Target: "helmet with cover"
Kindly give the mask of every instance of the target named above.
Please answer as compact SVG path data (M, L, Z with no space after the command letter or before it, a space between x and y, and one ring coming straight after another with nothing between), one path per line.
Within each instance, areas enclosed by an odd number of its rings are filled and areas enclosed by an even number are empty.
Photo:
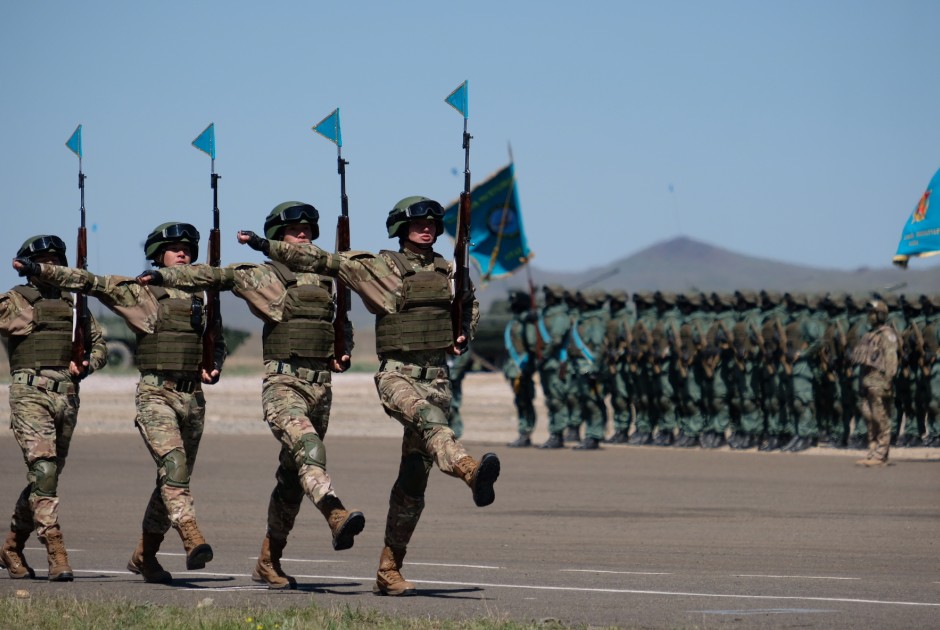
M867 302L867 312L873 315L875 319L878 323L885 323L887 320L889 309L887 305L883 300L873 299Z
M63 240L59 237L55 235L38 235L29 238L24 242L17 252L16 257L32 260L38 255L47 253L57 255L60 264L64 266L68 264L66 257L66 246Z
M287 225L306 224L311 227L310 240L316 240L319 236L319 228L318 224L319 214L315 207L307 203L296 201L287 201L276 206L266 217L264 225L264 231L266 238L274 240L282 240L281 229Z
M444 210L440 203L422 196L410 196L399 201L389 213L386 222L387 229L389 238L403 238L407 237L406 226L411 220L428 218L433 220L436 228L436 236L440 236L444 231L443 219Z
M145 242L145 255L155 266L162 266L162 255L164 246L175 243L185 243L190 246L191 254L191 260L194 261L198 258L200 233L192 224L177 222L168 222L160 225L149 234Z

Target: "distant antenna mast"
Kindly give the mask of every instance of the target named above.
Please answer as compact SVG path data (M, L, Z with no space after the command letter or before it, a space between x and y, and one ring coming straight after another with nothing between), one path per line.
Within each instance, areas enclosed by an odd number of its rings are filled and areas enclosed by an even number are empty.
M674 221L675 219L676 232L677 236L682 236L683 234L681 227L679 208L674 185L671 183L668 184L668 189L673 201Z

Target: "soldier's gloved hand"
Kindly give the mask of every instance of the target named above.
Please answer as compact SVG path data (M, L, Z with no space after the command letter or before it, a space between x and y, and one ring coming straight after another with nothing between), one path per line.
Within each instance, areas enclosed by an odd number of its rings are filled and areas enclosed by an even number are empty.
M40 267L39 264L26 258L15 258L13 262L13 266L18 272L19 276L24 277L38 275L40 271Z
M269 254L270 243L267 238L262 238L252 231L248 230L243 230L238 232L237 238L240 243L246 244L251 248L257 251L260 251L265 254Z
M164 279L159 270L145 270L135 278L140 285L147 285L162 286Z

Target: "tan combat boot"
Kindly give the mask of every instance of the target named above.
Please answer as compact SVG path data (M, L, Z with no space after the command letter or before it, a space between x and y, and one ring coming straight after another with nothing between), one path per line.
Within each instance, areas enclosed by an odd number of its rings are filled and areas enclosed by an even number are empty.
M27 563L23 551L26 542L31 532L27 531L15 531L11 530L8 534L0 551L0 568L5 568L12 579L35 578L34 570Z
M296 580L283 572L280 562L286 543L286 539L276 539L267 535L263 542L261 551L255 568L251 576L253 581L266 584L271 589L296 588Z
M69 565L68 558L60 528L55 526L46 531L45 535L40 537L41 542L46 546L49 567L48 576L48 581L72 581L74 577L71 567Z
M190 519L182 522L175 526L182 540L186 554L186 566L187 570L193 570L205 568L206 563L213 559L213 552L211 546L207 544L199 529L198 525L194 519Z
M387 546L382 551L376 582L373 587L373 593L392 596L407 596L416 594L416 588L414 584L404 579L400 571L405 554L405 550L396 551Z
M164 538L163 534L151 533L144 532L126 567L130 572L141 575L149 583L158 583L167 584L172 581L172 576L160 564L155 556Z
M479 463L470 456L463 457L454 464L454 469L467 484L471 488L475 504L480 507L492 504L495 499L495 493L493 486L500 473L500 461L494 453L485 453Z
M363 531L365 522L364 515L359 511L347 512L339 498L333 495L326 495L317 506L326 519L332 532L332 542L334 550L338 551L351 548L354 543L354 537Z

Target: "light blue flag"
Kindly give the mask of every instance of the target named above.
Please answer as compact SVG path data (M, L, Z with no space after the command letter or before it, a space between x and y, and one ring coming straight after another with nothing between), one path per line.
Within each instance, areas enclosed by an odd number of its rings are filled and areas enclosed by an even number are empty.
M202 133L198 137L193 140L192 145L199 150L204 152L210 156L213 160L216 158L216 148L214 128L214 123L210 123Z
M342 147L342 137L341 133L339 108L336 108L334 111L314 126L313 125L312 130L327 138L329 140L335 143L338 147Z
M466 120L468 117L468 81L465 80L462 84L451 93L445 100L445 101L455 109L462 114Z
M80 123L66 143L67 148L68 148L80 158L83 158L82 141L82 126Z
M511 163L476 186L471 193L470 257L479 268L483 281L511 274L533 257L528 247L524 231L513 164ZM452 238L456 235L459 201L455 201L445 210L444 223L445 230Z
M893 263L901 267L906 267L910 257L925 257L940 254L940 197L934 197L934 191L940 192L940 169L933 177L903 229L901 239Z

